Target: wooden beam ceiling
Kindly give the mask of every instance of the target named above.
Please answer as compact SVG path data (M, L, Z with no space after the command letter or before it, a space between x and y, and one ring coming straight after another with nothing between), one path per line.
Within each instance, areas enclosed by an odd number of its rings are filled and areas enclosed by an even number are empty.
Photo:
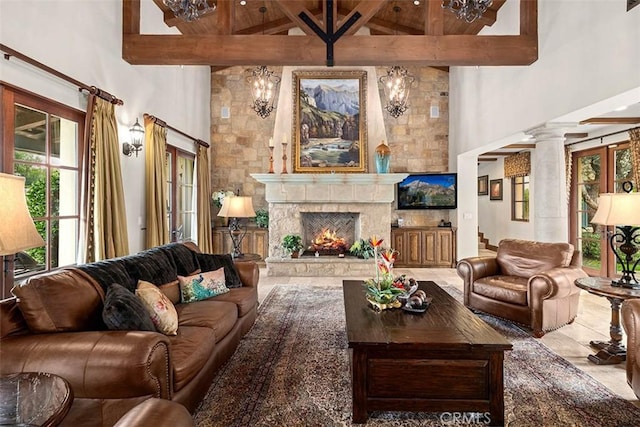
M640 117L595 117L597 118L592 118L581 121L580 124L635 124L640 123Z
M361 66L370 65L470 66L529 65L538 59L537 15L537 0L520 0L520 35L482 36L466 34L447 34L442 28L444 9L433 6L430 0L425 8L424 34L408 34L414 30L405 27L406 34L358 36L352 34L363 25L375 27L388 34L395 27L388 22L375 21L374 15L384 5L390 5L389 0L362 0L351 10L338 10L335 4L332 11L324 11L319 17L318 10L307 10L303 2L296 0L280 0L274 2L285 14L289 24L282 20L262 26L236 31L232 24L236 3L229 0L218 0L220 10L201 19L217 20L216 30L203 34L201 29L186 31L187 25L176 24L183 35L152 35L140 33L140 0L123 0L122 57L131 64L144 65L198 65L223 66L260 64L277 65L326 65L327 44L310 29L300 16L303 11L322 29L324 24L322 16L327 13L334 13L334 17L344 17L337 25L341 26L351 14L358 12L360 16L354 25L334 43L334 65ZM302 28L306 35L294 36L281 35L294 25ZM489 14L485 19L495 19L495 15Z

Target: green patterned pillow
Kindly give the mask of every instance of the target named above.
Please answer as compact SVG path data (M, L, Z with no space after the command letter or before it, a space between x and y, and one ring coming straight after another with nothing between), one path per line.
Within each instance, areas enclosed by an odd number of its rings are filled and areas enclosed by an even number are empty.
M178 276L181 292L181 303L188 303L205 299L229 292L225 284L225 279L224 268L219 268L218 270L196 274L188 277Z

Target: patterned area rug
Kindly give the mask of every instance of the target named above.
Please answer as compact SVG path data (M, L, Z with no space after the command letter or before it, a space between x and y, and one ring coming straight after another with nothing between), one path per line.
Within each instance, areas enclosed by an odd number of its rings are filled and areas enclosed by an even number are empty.
M310 427L351 426L351 388L342 289L335 287L281 285L275 287L260 306L258 320L242 342L233 357L220 371L194 416L197 427L228 426L301 426ZM600 383L559 356L517 327L489 316L482 318L513 343L513 350L505 353L505 426L637 426L640 419L640 409L612 393ZM465 414L455 422L452 414L393 412L372 412L366 426L410 426L469 425L476 419L475 425L483 425L484 418ZM460 300L461 294L455 287L444 286L445 290Z

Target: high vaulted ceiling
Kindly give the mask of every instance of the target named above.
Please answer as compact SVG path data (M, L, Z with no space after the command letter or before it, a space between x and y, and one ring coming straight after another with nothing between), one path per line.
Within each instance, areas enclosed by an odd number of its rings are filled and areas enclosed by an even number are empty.
M421 0L417 6L412 0L247 0L245 6L238 0L216 0L216 10L192 22L185 22L174 16L161 0L153 0L163 12L166 25L177 28L182 35L157 35L140 33L140 0L123 0L123 58L132 64L163 65L202 65L221 66L261 64L274 65L411 65L434 66L473 65L529 65L537 60L538 51L537 28L537 0L520 0L520 34L478 36L479 30L496 22L497 12L507 0L494 0L492 6L481 18L470 24L456 18L452 12L442 9L442 0ZM305 35L287 36L289 30L298 27ZM372 35L354 35L361 27L367 27ZM263 13L259 10L263 7L267 10Z

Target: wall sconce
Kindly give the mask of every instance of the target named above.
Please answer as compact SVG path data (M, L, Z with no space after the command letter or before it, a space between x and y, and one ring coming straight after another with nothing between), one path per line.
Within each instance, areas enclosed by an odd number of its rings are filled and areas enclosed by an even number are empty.
M138 157L138 152L142 150L143 141L144 135L144 129L139 123L136 117L136 122L129 130L130 133L131 143L124 142L123 147L123 154L129 157L135 152L136 157Z

